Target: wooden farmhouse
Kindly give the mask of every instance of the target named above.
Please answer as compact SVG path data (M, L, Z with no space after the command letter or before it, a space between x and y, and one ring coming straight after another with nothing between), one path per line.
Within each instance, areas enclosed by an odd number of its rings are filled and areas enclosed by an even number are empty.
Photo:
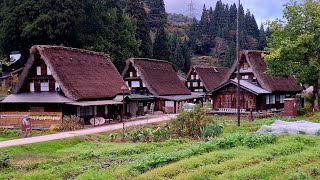
M208 66L194 66L192 67L191 67L186 77L186 81L185 84L191 92L201 94L199 95L204 95L208 92L216 88L224 82L226 77L229 71L229 68L220 67ZM212 101L211 96L206 96L205 100L206 100L207 103L212 103Z
M142 98L137 101L131 101L131 104L138 103L138 112L140 108L145 111L152 110L159 111L163 111L167 113L174 113L178 111L184 103L188 102L201 101L203 97L192 93L184 84L178 76L170 62L160 60L142 59L136 58L132 58L128 60L122 75L130 90L132 95L130 96L137 96ZM154 100L149 100L151 96ZM134 104L129 106L134 108Z
M251 109L255 111L272 110L284 109L284 99L292 97L303 90L301 86L297 84L296 80L293 76L283 77L277 77L267 74L267 66L262 56L264 52L258 51L241 51L240 68L240 87L241 91L240 102L240 107L243 111L247 111ZM236 92L237 82L236 78L237 74L237 65L238 61L236 61L231 68L226 77L230 81L227 81L213 90L209 92L213 100L213 109L223 111L233 110L236 109Z
M108 55L101 53L78 49L58 46L50 46L36 45L31 48L30 52L30 56L25 68L23 70L13 94L8 96L1 103L1 113L12 114L23 114L54 115L76 115L87 120L93 117L116 118L121 114L122 102L114 100L124 93L128 95L129 91L124 81ZM127 90L123 90L125 86ZM4 125L1 121L0 125Z

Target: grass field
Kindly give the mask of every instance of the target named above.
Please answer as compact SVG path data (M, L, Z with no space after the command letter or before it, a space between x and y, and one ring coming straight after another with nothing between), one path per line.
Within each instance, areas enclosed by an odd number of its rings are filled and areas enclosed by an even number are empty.
M110 143L106 134L93 135L43 143L25 146L13 147L0 150L2 152L6 151L11 154L11 166L0 170L0 179L125 179L248 179L320 179L320 137L295 136L283 135L278 136L267 143L261 136L254 133L263 124L270 124L274 122L275 118L264 119L253 122L243 121L241 128L236 127L234 120L224 117L219 120L225 127L222 137L206 142L193 141L181 138L160 143ZM308 118L303 117L297 118L319 122L318 114Z

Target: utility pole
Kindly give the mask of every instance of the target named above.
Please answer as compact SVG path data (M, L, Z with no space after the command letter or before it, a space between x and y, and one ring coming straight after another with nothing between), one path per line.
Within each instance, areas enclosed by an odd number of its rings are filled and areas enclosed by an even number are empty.
M237 43L236 47L237 61L237 104L237 124L239 128L241 124L240 119L240 0L238 0L237 20L237 35L236 39Z
M188 10L188 17L191 19L193 19L196 15L195 11L197 10L194 5L193 0L191 0L189 4L187 4L188 8L187 12Z

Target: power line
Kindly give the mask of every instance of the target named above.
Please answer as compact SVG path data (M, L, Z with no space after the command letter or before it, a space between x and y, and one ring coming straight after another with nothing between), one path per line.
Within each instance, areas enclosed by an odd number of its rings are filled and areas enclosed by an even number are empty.
M188 8L187 12L188 10L188 17L192 19L196 17L196 13L197 9L196 9L194 4L193 1L194 0L190 0L190 2L191 3L187 4Z

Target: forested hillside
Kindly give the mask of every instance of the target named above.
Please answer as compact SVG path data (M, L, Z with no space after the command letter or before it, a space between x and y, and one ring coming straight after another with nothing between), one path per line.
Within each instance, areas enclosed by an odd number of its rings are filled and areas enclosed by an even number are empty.
M200 22L194 19L192 24L188 31L189 41L189 45L195 54L202 55L210 55L220 60L221 65L230 67L236 56L236 42L237 8L235 4L229 5L218 1L215 8L216 9L203 7L202 16ZM265 29L263 25L261 25L259 30L254 14L253 16L248 9L245 14L242 4L240 7L240 45L241 49L262 50L266 47L266 36L268 36L269 31Z
M204 8L201 20L193 20L182 15L172 14L166 14L164 0L80 0L66 1L62 0L52 1L18 0L0 1L0 55L8 56L11 51L21 51L26 62L30 46L37 44L62 45L104 52L110 54L120 72L123 68L128 57L140 57L170 60L176 68L185 72L189 70L192 56L209 56L220 60L221 65L230 66L235 54L235 40L236 8L234 4L230 6L218 1L216 8ZM266 46L265 39L266 33L263 27L258 29L254 16L247 10L246 14L241 6L241 47L247 49L262 49Z

